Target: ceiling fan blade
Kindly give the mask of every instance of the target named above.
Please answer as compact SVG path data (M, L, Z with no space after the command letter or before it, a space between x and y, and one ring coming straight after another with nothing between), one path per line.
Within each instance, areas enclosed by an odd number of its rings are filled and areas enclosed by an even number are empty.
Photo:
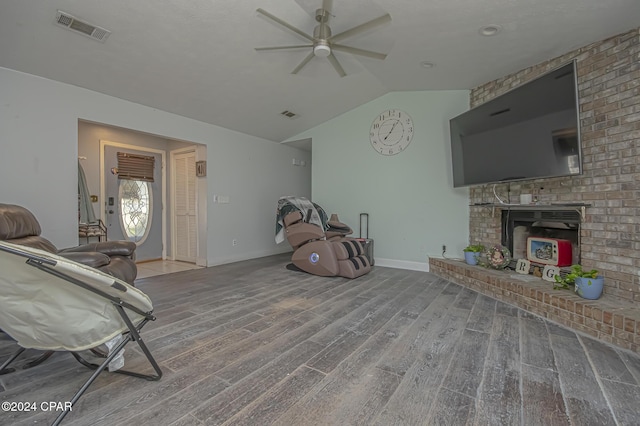
M342 77L346 76L346 73L340 64L335 56L334 56L332 52L327 58L329 61L333 66L337 73Z
M346 38L351 37L360 33L366 31L375 27L391 21L391 17L388 13L384 15L367 22L335 35L329 38L328 41L332 43L338 42Z
M331 44L331 48L335 50L362 56L383 60L388 56L385 54L371 51L357 48L343 45Z
M295 27L279 18L264 10L259 7L256 11L260 14L270 19L280 25L309 40L313 42L314 41L313 37L307 34L301 30Z
M290 73L292 74L296 74L315 56L313 52L313 50L311 53L304 58L302 62L298 64L298 66Z
M306 48L310 48L314 46L312 45L293 45L289 46L283 46L263 47L258 47L254 49L257 51L280 50L291 49Z

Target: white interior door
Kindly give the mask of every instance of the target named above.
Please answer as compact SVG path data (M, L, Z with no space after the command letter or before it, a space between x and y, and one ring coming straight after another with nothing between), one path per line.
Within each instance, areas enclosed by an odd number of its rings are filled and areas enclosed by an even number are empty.
M197 220L196 173L196 155L194 151L189 152L178 153L173 156L173 189L174 211L173 224L174 258L177 260L195 263L197 258L198 237L197 232L198 225Z
M136 242L136 261L162 259L163 255L163 226L162 222L163 196L163 186L162 169L163 159L162 154L117 146L104 145L103 149L104 185L105 223L107 227L109 240L128 240ZM118 152L150 156L155 157L154 178L152 182L118 179L117 172L118 163L117 156Z

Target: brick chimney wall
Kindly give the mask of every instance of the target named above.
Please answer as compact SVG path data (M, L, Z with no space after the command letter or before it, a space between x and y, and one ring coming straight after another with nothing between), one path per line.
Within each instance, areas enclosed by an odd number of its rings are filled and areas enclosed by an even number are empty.
M605 294L640 303L640 27L633 30L584 47L475 88L470 93L470 104L474 107L574 59L577 63L583 161L583 174L575 177L554 178L495 185L495 189L502 199L508 196L512 202L518 202L520 194L534 194L541 204L581 202L592 204L586 210L581 230L581 253L583 267L598 269L605 278ZM501 241L500 209L473 205L470 209L470 243L496 244ZM493 184L470 187L470 203L494 202Z

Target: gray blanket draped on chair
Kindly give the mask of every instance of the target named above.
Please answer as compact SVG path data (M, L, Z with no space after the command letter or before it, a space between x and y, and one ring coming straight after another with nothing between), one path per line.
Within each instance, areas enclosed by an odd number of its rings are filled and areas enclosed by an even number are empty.
M316 204L304 197L283 196L278 201L276 219L276 229L275 242L279 244L285 240L283 218L289 213L296 210L300 210L308 223L315 224L325 231L328 227L328 219L325 211ZM307 218L308 210L311 210L311 216Z

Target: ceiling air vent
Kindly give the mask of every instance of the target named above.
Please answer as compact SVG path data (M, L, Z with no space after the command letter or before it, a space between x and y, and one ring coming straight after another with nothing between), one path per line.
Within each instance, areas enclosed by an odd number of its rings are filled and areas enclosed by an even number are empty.
M286 110L280 113L280 114L288 118L292 119L297 117L297 114L294 113L290 111Z
M111 32L105 29L80 20L65 12L58 10L56 16L55 20L57 24L66 28L82 34L95 40L103 42L107 39Z

